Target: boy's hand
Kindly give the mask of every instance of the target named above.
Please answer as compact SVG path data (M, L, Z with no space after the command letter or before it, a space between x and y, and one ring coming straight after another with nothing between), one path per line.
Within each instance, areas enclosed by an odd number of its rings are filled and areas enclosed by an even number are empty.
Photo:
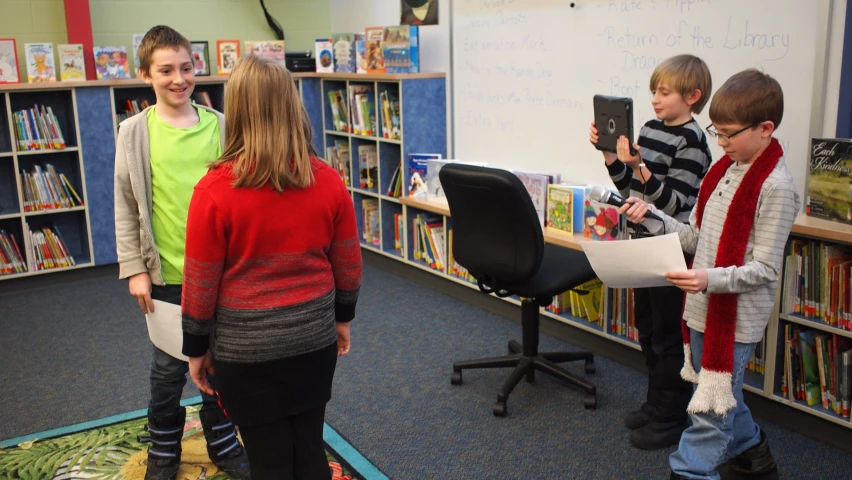
M350 322L336 322L336 328L338 336L337 342L338 348L338 356L342 356L348 354L350 350Z
M594 145L598 144L599 138L599 134L596 125L595 121L591 122L590 135L590 142ZM606 152L602 152L605 159L607 165L611 165L617 159L617 155L611 152Z
M144 272L131 276L129 280L129 291L132 296L136 297L138 303L144 314L153 313L154 311L154 305L151 296L152 284L148 273Z
M617 143L617 157L619 160L630 168L636 170L641 162L641 150L638 144L633 143L633 146L636 151L636 155L630 155L630 141L625 136L621 136Z
M707 288L708 284L708 275L706 269L697 269L678 272L670 272L666 273L667 280L673 285L688 293L693 294L704 292Z
M617 210L619 214L625 215L628 220L633 223L643 223L646 219L645 215L650 209L650 204L649 204L638 198L634 197L629 197L621 207Z

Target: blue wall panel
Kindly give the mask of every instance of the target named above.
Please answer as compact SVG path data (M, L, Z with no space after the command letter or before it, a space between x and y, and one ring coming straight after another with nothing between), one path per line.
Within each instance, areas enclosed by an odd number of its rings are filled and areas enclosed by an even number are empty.
M93 245L93 259L96 265L116 263L114 212L114 194L113 185L115 149L114 129L109 87L76 88L78 120L81 142L81 149L85 169L86 187Z
M406 160L409 153L441 153L443 158L447 158L447 126L446 97L446 80L442 78L430 79L406 80L401 81L402 91L402 118L403 124L402 133L405 150L402 157Z
M301 80L302 84L302 99L310 120L313 130L313 145L321 159L325 157L325 149L323 143L322 104L321 80L318 78L305 78Z

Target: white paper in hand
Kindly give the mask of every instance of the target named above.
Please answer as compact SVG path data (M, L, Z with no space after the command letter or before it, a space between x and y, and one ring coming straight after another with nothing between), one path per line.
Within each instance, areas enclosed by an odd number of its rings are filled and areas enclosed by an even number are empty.
M636 288L666 286L672 285L664 278L667 272L688 270L677 233L672 233L666 235L639 239L616 241L582 242L582 246L592 267L597 275L606 286L612 288Z
M181 306L157 300L153 300L154 306L154 312L146 314L146 318L150 340L157 347L169 355L179 360L188 361L188 357L182 354L182 336L181 313Z

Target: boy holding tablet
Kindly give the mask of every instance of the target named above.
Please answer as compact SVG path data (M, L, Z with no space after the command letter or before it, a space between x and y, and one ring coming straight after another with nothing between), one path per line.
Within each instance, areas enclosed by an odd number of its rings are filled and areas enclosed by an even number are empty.
M653 107L657 118L649 121L641 128L638 140L634 145L635 155L631 155L630 140L623 136L618 140L617 153L603 152L609 174L623 198L637 197L653 203L657 208L681 223L686 223L697 198L700 184L711 163L711 156L704 134L692 115L701 112L709 98L712 82L708 67L700 58L690 55L679 55L663 61L654 71L650 80ZM624 423L631 429L630 440L635 447L650 450L666 448L677 444L688 420L686 407L692 394L692 386L682 379L679 373L684 361L680 323L685 295L676 286L634 289L636 326L639 331L639 341L649 373L647 399L638 411L629 412ZM631 224L632 236L636 238L652 235L643 224ZM590 141L596 145L600 137L594 121L591 126Z

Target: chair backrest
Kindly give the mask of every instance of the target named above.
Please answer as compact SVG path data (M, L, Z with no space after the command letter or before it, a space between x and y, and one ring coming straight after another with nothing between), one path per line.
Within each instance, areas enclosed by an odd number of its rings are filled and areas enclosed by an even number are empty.
M490 283L496 279L498 289L501 282L517 284L532 278L540 268L544 249L544 240L541 226L530 196L525 187L515 174L505 170L461 164L447 164L440 170L439 177L451 211L453 234L452 254L455 260L481 282Z

